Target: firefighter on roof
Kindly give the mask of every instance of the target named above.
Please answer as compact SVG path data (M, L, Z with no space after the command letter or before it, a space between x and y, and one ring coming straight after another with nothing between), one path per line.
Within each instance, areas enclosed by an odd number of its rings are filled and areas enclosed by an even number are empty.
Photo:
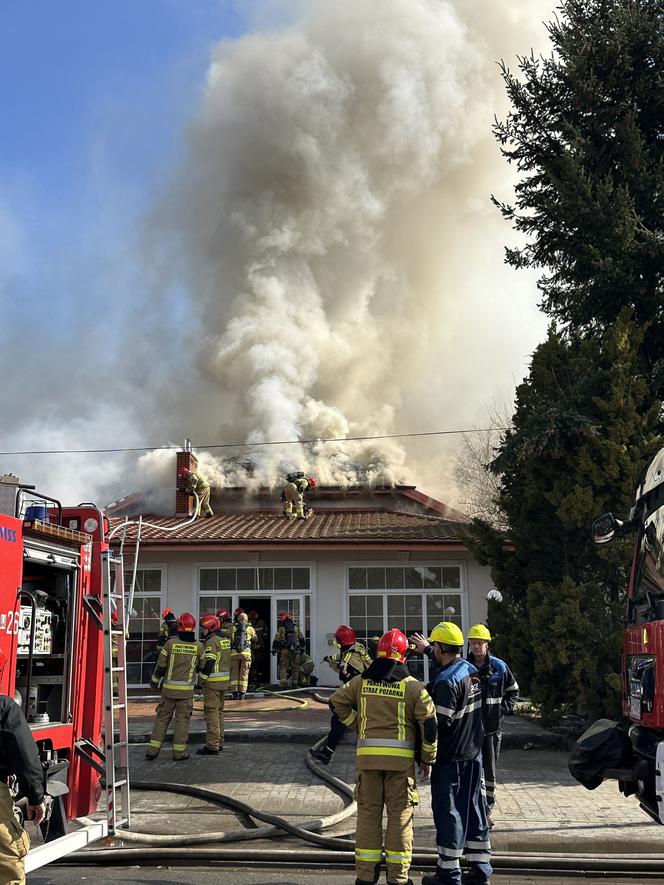
M210 484L202 475L184 466L179 472L178 475L182 490L189 494L196 493L198 500L198 506L196 510L196 518L202 514L206 518L214 516L210 503Z
M177 619L171 608L165 608L162 612L162 622L159 631L159 636L157 640L157 649L159 652L169 638L177 634Z
M401 631L393 629L381 637L377 651L378 657L365 672L354 677L331 695L330 706L343 724L357 730L356 800L358 805L355 849L357 885L372 885L378 881L384 849L389 885L414 885L408 875L411 861L413 837L413 809L419 802L415 779L416 743L418 736L421 742L420 774L425 778L436 755L436 714L432 699L422 684L410 675L405 663L408 641ZM383 805L387 811L387 827L384 840L382 829Z
M241 609L236 610L237 622L233 629L233 636L231 646L230 689L233 695L233 699L243 700L247 691L252 657L252 647L256 641L256 633L249 623L248 615Z
M355 631L351 627L344 625L340 625L335 632L334 637L340 648L340 654L323 658L337 674L343 683L349 682L353 677L361 674L368 669L373 661L362 644L356 641ZM311 751L312 756L325 765L329 763L335 750L342 739L347 729L333 712L329 733L323 746L316 750Z
M496 781L496 772L502 738L502 719L505 714L511 715L519 695L518 683L507 664L502 660L489 654L490 630L483 624L474 624L468 632L469 653L467 660L477 668L482 686L482 709L485 734L482 751L483 773L490 827L492 826L491 811L495 803Z
M279 616L280 625L276 632L272 646L272 655L279 655L279 663L278 670L280 687L285 690L290 670L291 684L293 688L297 687L299 680L300 652L304 649L304 637L300 629L295 625L291 614L283 611Z
M231 658L231 643L221 632L219 618L210 614L201 616L200 624L204 642L204 662L200 677L203 687L204 714L206 723L206 735L205 746L196 750L199 755L217 755L223 749L224 739L224 695L229 686Z
M156 719L146 753L146 758L155 759L159 753L171 720L175 715L175 731L173 741L173 759L177 761L189 758L187 747L190 720L193 709L193 699L197 671L203 667L204 653L202 644L195 639L196 621L192 614L184 612L177 621L177 636L168 639L160 652L155 669L150 680L150 685L157 690L162 679L161 700L156 709Z
M317 480L313 477L305 478L302 472L287 474L287 481L283 488L281 496L284 515L288 518L297 518L306 519L310 510L304 501L304 495L307 490L317 487Z
M9 885L26 885L24 859L30 848L30 840L28 834L19 824L14 815L13 796L7 781L16 777L21 792L28 800L27 816L37 827L45 817L44 774L36 745L29 727L19 706L9 697L0 694L0 882Z
M480 885L489 882L493 870L490 863L491 851L485 803L481 790L482 769L481 752L484 737L481 682L476 668L462 657L464 638L458 626L450 622L440 622L433 630L429 638L440 670L430 687L438 718L438 751L431 775L432 808L438 853L436 872L423 878L422 885ZM460 857L465 853L470 869L461 876Z

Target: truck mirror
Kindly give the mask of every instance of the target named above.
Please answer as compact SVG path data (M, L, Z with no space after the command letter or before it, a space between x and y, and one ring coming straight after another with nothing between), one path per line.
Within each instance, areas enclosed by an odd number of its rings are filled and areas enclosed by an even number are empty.
M607 513L595 519L592 525L592 536L595 544L605 544L612 540L615 534L617 526L617 522L612 513Z

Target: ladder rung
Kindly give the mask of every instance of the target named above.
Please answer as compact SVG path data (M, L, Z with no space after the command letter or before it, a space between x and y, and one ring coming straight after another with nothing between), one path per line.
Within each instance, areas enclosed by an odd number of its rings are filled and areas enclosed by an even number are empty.
M126 704L122 703L118 703L120 704L113 704L109 707L106 707L107 711L124 709Z
M125 667L112 667L111 670L113 673L120 672L124 672Z
M121 779L123 780L114 781L112 787L113 789L117 789L127 784L127 779Z

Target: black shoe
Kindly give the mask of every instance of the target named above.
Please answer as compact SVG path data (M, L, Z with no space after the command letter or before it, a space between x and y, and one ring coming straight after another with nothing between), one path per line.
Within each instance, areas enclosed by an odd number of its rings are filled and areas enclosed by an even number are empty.
M462 885L490 885L490 878L488 878L474 868L472 868L462 871L461 879Z
M154 754L147 752L146 752L145 756L146 760L150 760L151 761L157 758L158 754Z
M375 885L376 880L368 881L364 880L356 879L354 885Z
M316 749L311 748L309 752L312 757L323 765L327 765L330 761L333 755L334 751L327 746L323 746L323 747Z
M405 884L406 885L414 885L414 884L413 880L409 878ZM388 882L390 881L387 881L387 885L391 885L392 884ZM374 880L374 883L377 883L378 879Z
M211 749L206 746L197 749L196 752L197 755L218 755L220 750Z
M174 755L173 760L174 761L184 761L190 758L188 753L186 754L181 756L175 757Z
M238 696L238 700L243 701L245 700L245 693L239 693Z
M442 880L435 874L430 874L423 877L421 881L421 885L440 885Z

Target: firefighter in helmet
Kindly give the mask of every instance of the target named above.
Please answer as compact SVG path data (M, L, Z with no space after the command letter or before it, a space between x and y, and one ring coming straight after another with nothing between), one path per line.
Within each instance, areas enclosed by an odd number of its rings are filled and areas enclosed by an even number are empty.
M482 885L489 882L492 873L490 840L485 801L481 791L482 767L481 753L484 736L481 681L476 667L462 657L464 638L461 629L453 622L441 622L434 627L429 638L440 669L430 687L437 713L438 725L438 753L431 775L431 801L439 856L435 873L424 877L421 885ZM465 851L469 869L461 875L460 858Z
M232 616L230 610L225 608L217 610L216 615L220 622L221 634L231 641L233 637L233 626Z
M236 609L237 621L233 629L233 635L231 643L230 681L229 687L234 700L243 700L247 691L252 657L252 647L256 641L256 633L250 624L246 612L242 609Z
M224 696L230 682L231 642L222 634L219 618L213 615L207 614L201 617L200 624L204 648L204 660L200 678L203 688L204 715L206 723L206 738L204 747L197 749L197 755L217 755L224 747Z
M515 704L519 697L519 686L508 665L501 659L489 654L489 643L492 637L487 627L482 623L471 626L467 636L469 649L467 660L477 668L482 688L482 709L485 734L482 750L483 775L488 813L489 826L493 826L491 812L495 804L496 782L496 773L502 738L502 719L505 714L512 715Z
M280 625L277 630L272 643L272 655L278 655L278 671L280 688L285 689L287 685L289 670L292 687L297 687L299 680L300 654L304 647L304 637L299 627L295 625L292 614L282 611L279 616Z
M173 741L173 759L177 761L189 758L187 747L190 720L193 709L193 698L197 672L203 665L204 653L202 644L195 639L196 621L192 614L184 612L177 620L177 636L168 639L160 652L155 669L150 680L150 685L156 689L161 685L161 699L156 709L156 718L146 754L146 758L155 759L159 753L171 720L175 715L175 731Z
M157 640L157 651L161 650L167 640L171 637L177 635L177 619L172 609L167 607L162 612L162 622L160 626L158 639Z
M355 676L362 674L371 665L372 660L363 644L356 641L356 633L352 628L346 625L340 625L334 635L335 641L340 647L339 655L327 656L323 659L339 676L342 683L347 683ZM329 763L335 750L342 739L347 729L337 716L333 713L329 732L324 745L317 749L311 749L311 755L324 765Z
M315 667L315 663L313 659L305 650L300 653L299 670L299 676L298 687L315 687L318 681L317 677L312 673Z
M373 885L379 878L384 848L388 885L414 885L408 875L411 860L413 837L413 809L419 802L415 779L416 745L419 736L421 751L419 766L421 776L426 777L436 756L437 734L435 707L425 687L410 674L405 664L408 640L400 630L392 629L382 636L378 644L377 658L368 669L336 690L330 698L330 706L343 724L357 730L356 800L358 804L355 851L357 885ZM384 840L382 829L383 805L387 811L387 827Z
M256 686L266 679L266 658L268 637L267 632L267 625L264 619L260 617L256 610L253 610L248 613L249 623L253 628L256 634L256 643L252 653L252 662L250 674L250 684Z
M24 859L30 848L30 840L28 834L19 824L14 815L14 797L7 782L15 776L21 792L27 799L27 816L37 827L44 819L46 811L44 791L44 773L33 735L18 704L8 696L0 695L0 882L12 885L26 885ZM0 661L0 677L4 663Z
M178 473L178 477L180 488L188 494L196 494L198 498L198 504L195 515L197 518L202 514L205 518L213 517L214 513L210 505L210 485L207 479L200 474L186 467L182 467Z
M310 508L305 504L304 497L305 492L309 489L314 489L317 485L317 480L313 477L305 478L302 472L287 474L287 481L283 488L281 496L284 515L288 518L297 518L306 519L309 514Z

